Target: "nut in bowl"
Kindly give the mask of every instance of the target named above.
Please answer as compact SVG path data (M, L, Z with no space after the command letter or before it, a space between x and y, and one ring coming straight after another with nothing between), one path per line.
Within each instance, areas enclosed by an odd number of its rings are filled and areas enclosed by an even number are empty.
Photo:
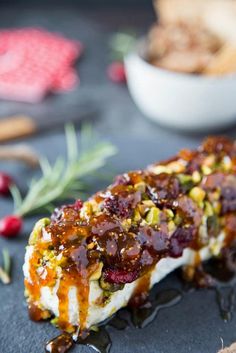
M153 26L147 38L138 41L135 48L125 57L125 63L128 86L132 97L139 109L149 118L169 127L192 131L213 130L228 126L236 122L236 42L228 41L224 31L224 36L219 36L219 28L215 31L207 25L206 12L202 11L204 22L199 22L199 13L196 19L192 18L188 21L177 16L175 21L172 16L171 20L167 19L166 13L159 12L160 24ZM170 1L173 12L175 5L186 0L166 0L165 5ZM195 2L190 0L188 3L193 7ZM236 4L235 9L235 24L236 22ZM214 3L209 0L210 5ZM161 5L163 0L159 0ZM162 11L167 11L165 7Z

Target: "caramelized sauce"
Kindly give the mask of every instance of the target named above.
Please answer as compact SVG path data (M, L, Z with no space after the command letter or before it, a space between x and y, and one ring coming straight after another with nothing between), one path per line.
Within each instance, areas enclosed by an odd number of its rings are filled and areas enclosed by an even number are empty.
M67 333L63 333L46 343L45 352L48 353L64 353L68 352L73 345L73 340L71 336Z
M98 331L97 332L93 331L90 332L89 336L88 336L84 339L79 338L77 342L76 343L78 344L87 346L91 348L95 351L99 353L109 353L112 344L111 341L109 334L105 328L106 327L100 327Z
M155 319L160 310L172 306L179 302L182 296L178 290L172 289L168 290L164 290L157 293L153 300L147 301L139 308L137 307L130 308L131 319L135 327L140 328L146 327L149 324ZM98 327L96 331L92 331L84 338L80 336L75 343L79 345L84 345L99 353L109 353L112 345L111 339L107 328L110 326L123 331L128 325L128 321L120 317L118 312L110 319L108 319L106 323ZM56 337L46 344L46 353L67 353L73 346L73 342L71 336L66 333L62 333L61 335Z
M156 294L156 295L153 301L146 301L141 307L137 308L133 307L131 310L131 318L133 323L135 327L139 328L143 328L150 324L156 317L159 311L164 308L170 307L176 304L181 300L182 296L181 292L175 289L170 289L168 290L164 290Z
M236 281L236 244L234 241L231 245L223 249L221 254L218 258L213 258L202 264L198 259L196 259L194 271L192 277L186 276L189 272L184 269L184 279L189 281L194 287L201 288L208 288L215 291L216 299L222 319L225 321L231 320L233 313L236 301L236 287L235 289Z
M129 306L134 307L139 307L145 303L148 297L149 293L150 286L151 272L149 272L139 279L137 285L131 298L129 302Z
M41 310L37 305L32 302L29 302L28 305L29 315L30 319L34 321L38 321L42 320L44 315L44 311Z
M68 330L68 325L69 319L68 315L69 311L69 290L71 282L69 278L68 280L68 275L63 275L63 276L60 281L60 284L58 289L57 294L59 301L59 315L58 324L62 329L63 330Z

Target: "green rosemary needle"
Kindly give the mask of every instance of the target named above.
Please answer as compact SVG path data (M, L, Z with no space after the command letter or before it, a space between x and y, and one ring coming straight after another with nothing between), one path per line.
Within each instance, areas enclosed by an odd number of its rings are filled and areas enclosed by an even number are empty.
M29 186L27 193L23 199L20 192L15 185L11 187L11 192L13 197L15 209L15 214L21 216L25 216L32 213L43 211L53 211L56 201L64 201L72 198L74 199L84 197L85 185L83 181L84 177L93 175L97 170L105 165L108 157L110 157L116 153L116 148L111 144L107 142L96 142L90 127L84 127L81 132L78 146L76 133L73 125L66 125L65 129L67 148L67 158L58 157L53 165L45 158L40 158L40 164L42 175L38 180L32 180Z
M11 259L9 253L7 249L3 249L2 251L3 263L3 267L0 267L0 280L1 280L3 284L9 284L11 280L10 277Z

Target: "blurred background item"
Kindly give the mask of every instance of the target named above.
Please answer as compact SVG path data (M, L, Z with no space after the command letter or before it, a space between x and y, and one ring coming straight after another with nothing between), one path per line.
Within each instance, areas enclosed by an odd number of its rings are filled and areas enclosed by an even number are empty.
M73 41L41 29L33 28L22 28L20 29L4 30L0 32L0 97L6 99L34 103L43 99L47 93L64 91L72 89L78 80L78 76L72 68L73 63L81 55L82 49L82 44L78 41Z
M142 112L148 117L165 125L183 130L194 131L204 131L212 129L220 129L235 122L236 110L236 2L232 0L158 0L153 2L159 20L151 28L147 36L137 44L136 48L126 59L127 81L133 99Z

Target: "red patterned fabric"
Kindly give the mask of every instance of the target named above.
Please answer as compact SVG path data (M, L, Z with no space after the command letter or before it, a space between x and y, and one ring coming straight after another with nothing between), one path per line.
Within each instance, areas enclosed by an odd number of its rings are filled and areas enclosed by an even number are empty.
M50 91L64 91L72 89L79 81L77 74L72 67L78 57L81 55L83 48L82 44L78 41L69 40L58 34L51 33L41 29L29 28L12 30L4 30L0 31L0 97L4 99L31 102L35 102L39 101Z

